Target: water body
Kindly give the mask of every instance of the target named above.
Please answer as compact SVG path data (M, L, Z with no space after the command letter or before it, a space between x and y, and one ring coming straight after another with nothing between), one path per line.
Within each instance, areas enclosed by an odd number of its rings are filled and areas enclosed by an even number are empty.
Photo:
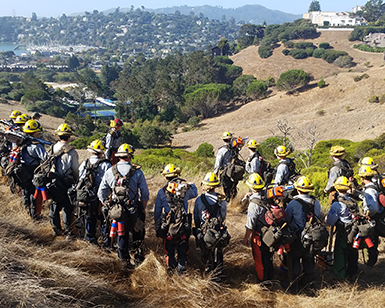
M3 51L12 51L17 55L21 55L21 53L26 53L30 52L26 50L25 47L26 46L21 46L21 47L15 50L15 47L19 46L17 45L19 44L11 43L0 43L0 52Z

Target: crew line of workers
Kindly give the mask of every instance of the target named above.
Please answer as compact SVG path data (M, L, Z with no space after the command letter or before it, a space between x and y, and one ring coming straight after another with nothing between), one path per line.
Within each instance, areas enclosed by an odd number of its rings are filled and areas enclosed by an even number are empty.
M250 139L246 144L251 154L245 163L238 156L243 143L242 138L234 138L231 133L225 132L222 137L224 144L218 151L213 172L206 174L202 181L203 192L199 197L196 185L180 178L181 170L173 164L167 165L162 172L167 183L157 193L154 210L154 222L157 236L163 239L168 270L182 274L186 271L190 233L194 234L197 246L200 250L205 271L220 270L223 264L223 248L228 245L231 237L225 224L228 202L237 195L237 186L245 171L249 174L246 183L250 189L242 200L249 203L243 243L251 246L258 279L264 281L273 279L273 254L277 250L283 266L287 271L294 293L314 280L315 252L321 256L318 245L314 237L310 249L303 246L307 227L316 221L336 228L333 269L337 278L353 277L357 272L358 248L365 250L365 264L372 267L378 260L378 241L380 234L371 222L381 219L383 210L375 183L380 180L377 167L371 158L364 158L360 163L359 175L362 181L362 190L354 183L352 169L349 163L344 159L345 149L336 145L329 152L334 163L324 192L330 194L330 209L325 218L321 217L320 202L310 194L315 189L309 178L295 173L295 164L288 156L291 151L280 145L274 150L279 163L275 171L258 152L259 143ZM86 241L98 245L97 226L100 220L103 247L112 248L115 238L118 256L129 269L144 261L145 214L149 198L149 191L143 171L133 162L134 150L130 144L121 144L120 129L124 124L118 119L112 121L104 142L95 139L87 148L91 155L79 166L78 152L68 143L74 131L66 124L61 124L56 131L59 141L47 152L40 140L42 129L38 121L14 111L10 117L14 125L13 130L25 134L27 140L16 147L20 154L20 165L25 167L27 180L16 184L22 192L22 203L33 219L40 220L43 200L46 187L51 199L49 218L55 236L65 235L67 239L76 238L84 227ZM51 161L50 171L40 174L44 181L35 174ZM188 201L196 197L193 213L189 214ZM357 198L362 198L364 214L360 216ZM270 197L268 189L282 193L276 197ZM4 140L13 149L9 155L11 161L16 148ZM222 185L224 195L215 191ZM60 221L60 210L62 214L64 230ZM277 232L269 239L269 232ZM277 237L287 239L278 242ZM196 225L192 229L192 218ZM131 232L133 241L128 240ZM360 237L366 241L359 242Z

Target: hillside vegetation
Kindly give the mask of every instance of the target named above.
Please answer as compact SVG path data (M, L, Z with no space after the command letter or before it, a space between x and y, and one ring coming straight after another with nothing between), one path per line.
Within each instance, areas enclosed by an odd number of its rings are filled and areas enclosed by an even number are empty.
M237 105L233 111L218 117L204 120L200 123L202 129L174 135L173 145L186 147L194 151L200 143L204 141L213 144L215 148L221 145L220 137L223 131L230 131L242 136L248 136L260 142L274 134L278 135L279 131L276 126L278 120L286 120L291 128L291 139L298 149L305 148L304 142L298 135L299 130L307 132L309 125L315 124L317 128L317 140L326 140L336 138L343 138L355 141L360 141L377 137L385 131L385 121L384 106L380 104L371 104L367 102L372 95L380 96L385 93L383 67L384 62L381 54L363 52L352 48L353 43L348 41L349 31L322 31L320 38L309 40L314 43L329 42L336 50L347 51L357 65L352 68L340 68L321 59L311 58L297 60L282 54L283 46L275 49L272 57L265 59L260 58L257 51L258 47L251 46L231 58L235 65L242 67L243 74L252 75L259 80L263 80L270 76L277 80L282 72L292 69L301 69L313 76L314 80L310 82L309 86L293 95L288 95L283 92L273 91L267 98L242 105ZM369 77L358 82L354 81L355 76L362 76L365 72ZM318 88L317 83L323 77L327 85L323 88Z

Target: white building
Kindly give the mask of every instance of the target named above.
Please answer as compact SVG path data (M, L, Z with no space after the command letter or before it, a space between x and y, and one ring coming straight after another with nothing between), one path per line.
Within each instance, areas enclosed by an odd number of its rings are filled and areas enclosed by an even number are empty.
M366 21L361 17L355 17L351 16L349 12L330 12L316 11L303 14L303 19L310 19L313 24L317 24L319 26L359 26Z

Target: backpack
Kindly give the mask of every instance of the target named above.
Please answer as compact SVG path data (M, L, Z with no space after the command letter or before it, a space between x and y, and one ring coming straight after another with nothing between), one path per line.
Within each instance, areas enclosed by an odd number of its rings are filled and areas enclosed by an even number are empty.
M353 177L354 176L354 172L350 164L347 160L343 159L342 159L339 161L335 162L335 164L333 164L341 170L341 172L340 176L344 176L348 178L348 179Z
M113 140L119 138L119 133L112 128L110 128L106 134L101 138L100 139L104 145L106 144L106 140L109 133L111 135Z
M262 177L265 183L270 183L273 177L274 169L271 165L270 163L266 162L260 154L260 153L256 151L252 156L248 158L248 162L250 162L255 158L257 157L260 162L260 169L257 173Z
M33 174L31 170L26 165L21 163L21 157L24 150L33 142L27 139L22 142L22 144L15 148L10 152L9 161L8 165L6 167L5 171L5 175L8 176L11 182L11 190L16 185L22 188L27 188L33 178Z
M373 178L373 185L371 185L378 193L378 201L379 205L383 208L383 212L375 214L373 218L376 222L375 228L377 232L380 236L385 237L385 188L383 185L383 181L385 185L385 179L380 175L378 175Z
M316 255L320 253L322 249L326 247L328 243L329 233L325 226L319 218L314 213L314 209L315 199L312 195L310 204L300 198L294 199L301 204L304 211L306 215L306 223L300 238L303 249L310 255Z
M279 162L279 164L284 164L288 166L289 172L289 180L295 181L296 177L300 175L300 172L296 170L296 165L293 159L289 158L286 158L286 159Z
M239 181L243 179L243 176L245 172L245 168L246 164L243 160L239 159L238 155L240 150L230 145L225 145L219 148L225 148L229 150L231 154L232 159L231 163L230 163L224 167L223 172L225 175L234 181Z
M85 177L77 183L73 190L73 199L72 203L82 209L87 209L91 205L98 202L97 193L98 187L95 187L95 178L98 171L99 165L104 162L110 162L104 158L100 158L92 165L89 158L85 162Z
M210 249L226 247L229 243L231 237L227 230L227 228L218 216L220 209L220 204L221 200L219 196L215 204L211 205L206 198L205 194L201 194L201 199L206 208L207 212L207 216L205 220L200 229L203 236L202 239L206 247Z
M265 226L261 229L262 236L262 240L267 246L273 250L277 250L280 245L291 244L294 240L294 235L292 231L283 220L286 216L284 209L278 206L268 204L257 198L254 198L249 201L254 202L261 206L266 210L264 218L269 227Z
M185 193L189 189L188 185L181 183L185 180L179 179L175 179L167 185L163 187L163 189L167 197L170 210L169 214L163 213L160 218L156 224L156 233L157 237L164 238L175 243L178 243L183 240L188 240L191 234L192 214L185 211L184 203Z
M63 198L67 193L67 191L74 181L72 175L64 176L56 172L56 163L58 159L60 159L63 154L68 153L75 148L69 144L65 144L58 153L54 154L53 147L52 145L49 151L49 155L45 161L43 162L35 169L33 177L32 182L35 187L46 187L48 193L52 200L59 200Z
M112 192L110 198L110 202L109 217L111 220L122 221L128 218L133 226L136 223L138 218L138 206L134 198L130 198L130 190L128 185L130 180L137 170L141 168L139 165L131 164L131 168L129 172L124 177L118 172L117 165L111 167L112 172L115 178L115 183L112 188Z

